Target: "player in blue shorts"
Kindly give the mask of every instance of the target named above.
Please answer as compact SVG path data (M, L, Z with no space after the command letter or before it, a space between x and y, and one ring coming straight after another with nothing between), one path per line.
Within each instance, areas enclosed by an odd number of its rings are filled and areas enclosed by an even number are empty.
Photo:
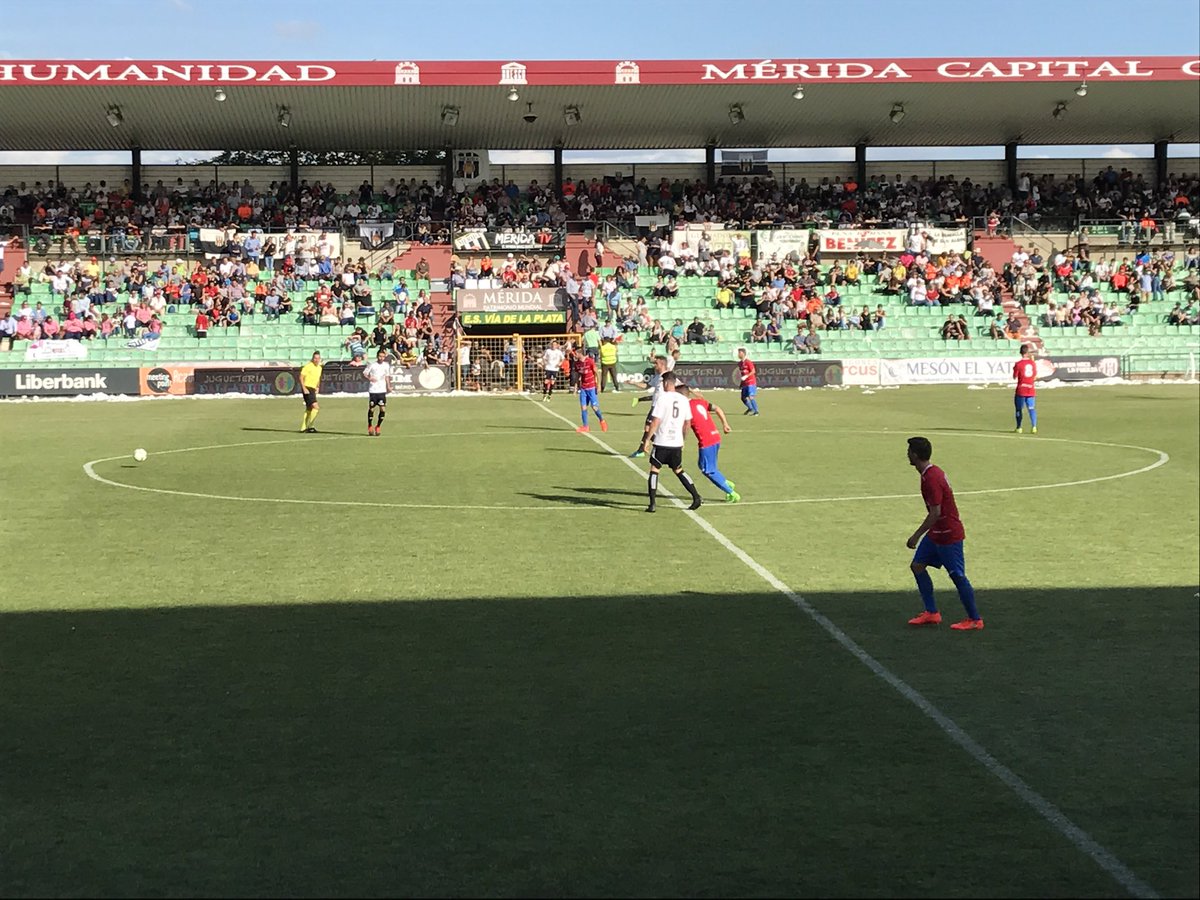
M677 391L687 399L692 413L690 424L698 444L698 462L701 472L724 493L727 502L738 502L741 498L735 489L734 483L727 480L718 467L718 456L721 445L721 433L731 433L731 428L722 409L697 393L695 395L686 385L677 385ZM720 430L712 419L714 414L720 422Z
M1033 345L1026 344L1021 347L1020 358L1014 365L1013 376L1016 382L1016 387L1014 397L1016 426L1015 431L1021 434L1023 413L1028 412L1032 433L1037 434L1036 388L1037 370L1036 361L1033 357Z
M741 400L746 408L744 415L759 416L759 411L756 397L757 387L756 366L748 357L747 351L744 347L738 349L738 359L739 377L741 388Z
M963 548L965 532L959 516L953 492L943 471L930 462L932 451L931 442L922 436L908 439L908 461L920 474L921 493L927 509L926 516L907 542L907 547L916 551L911 566L925 610L908 622L915 626L934 626L941 623L941 615L935 603L933 583L927 567L944 568L957 589L968 618L951 625L952 630L983 630L984 624L977 610L973 586L966 575Z
M589 409L595 412L601 431L607 432L608 426L600 409L598 399L596 362L593 358L578 350L572 350L571 366L578 377L578 395L580 403L582 424L575 430L580 433L589 433Z

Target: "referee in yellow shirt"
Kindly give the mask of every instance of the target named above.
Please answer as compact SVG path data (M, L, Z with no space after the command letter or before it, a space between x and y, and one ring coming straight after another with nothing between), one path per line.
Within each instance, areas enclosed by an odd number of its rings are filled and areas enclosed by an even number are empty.
M322 358L320 352L314 352L310 361L300 368L300 382L305 406L305 410L301 432L316 433L317 429L312 425L319 412L318 396L323 370Z

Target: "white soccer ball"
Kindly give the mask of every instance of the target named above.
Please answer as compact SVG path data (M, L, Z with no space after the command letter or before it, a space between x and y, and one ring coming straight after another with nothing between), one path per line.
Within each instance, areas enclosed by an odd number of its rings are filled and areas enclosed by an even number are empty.
M148 454L146 450L138 447L133 454L133 458L139 463L147 460Z

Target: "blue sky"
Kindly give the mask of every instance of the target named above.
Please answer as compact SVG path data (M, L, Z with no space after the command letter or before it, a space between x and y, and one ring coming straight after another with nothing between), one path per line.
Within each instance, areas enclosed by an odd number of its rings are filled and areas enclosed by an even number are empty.
M339 3L298 0L264 3L223 3L210 0L61 0L49 7L34 3L9 3L0 30L0 58L332 59L591 58L733 58L1111 55L1200 55L1200 4L1195 0L1155 0L1137 5L1126 0L1003 0L997 3L873 0L768 2L746 7L731 2L647 3L642 0L603 0L598 4L542 0L429 2L422 0L361 0ZM1055 155L1145 154L1146 148L1091 148L1056 148ZM28 154L0 154L0 163L40 161ZM895 14L916 15L919 26L896 26ZM1197 155L1197 144L1178 147L1172 155ZM76 154L52 154L54 162L78 162ZM145 162L172 161L158 158L146 152ZM963 155L946 149L940 156ZM743 7L750 14L733 19Z

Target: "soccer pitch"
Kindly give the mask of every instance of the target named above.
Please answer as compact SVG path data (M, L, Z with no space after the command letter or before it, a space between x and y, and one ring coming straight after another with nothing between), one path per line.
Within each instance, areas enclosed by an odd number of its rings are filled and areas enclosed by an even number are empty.
M760 418L743 418L735 393L710 394L731 416L720 465L745 500L731 506L699 475L690 438L684 461L707 501L695 517L661 497L656 515L645 515L645 460L628 461L646 412L625 394L601 396L610 431L579 436L575 398L393 398L381 438L365 436L366 398L323 400L317 435L299 435L299 399L0 404L0 449L9 468L0 533L9 559L0 587L0 895L46 894L1103 896L1200 894L1198 611L1200 496L1197 387L1127 385L1041 392L1038 435L1013 435L1011 389L762 391ZM957 494L984 631L910 630L904 622L920 608L904 543L924 514L904 438L925 434ZM946 621L962 613L948 578L933 572Z

